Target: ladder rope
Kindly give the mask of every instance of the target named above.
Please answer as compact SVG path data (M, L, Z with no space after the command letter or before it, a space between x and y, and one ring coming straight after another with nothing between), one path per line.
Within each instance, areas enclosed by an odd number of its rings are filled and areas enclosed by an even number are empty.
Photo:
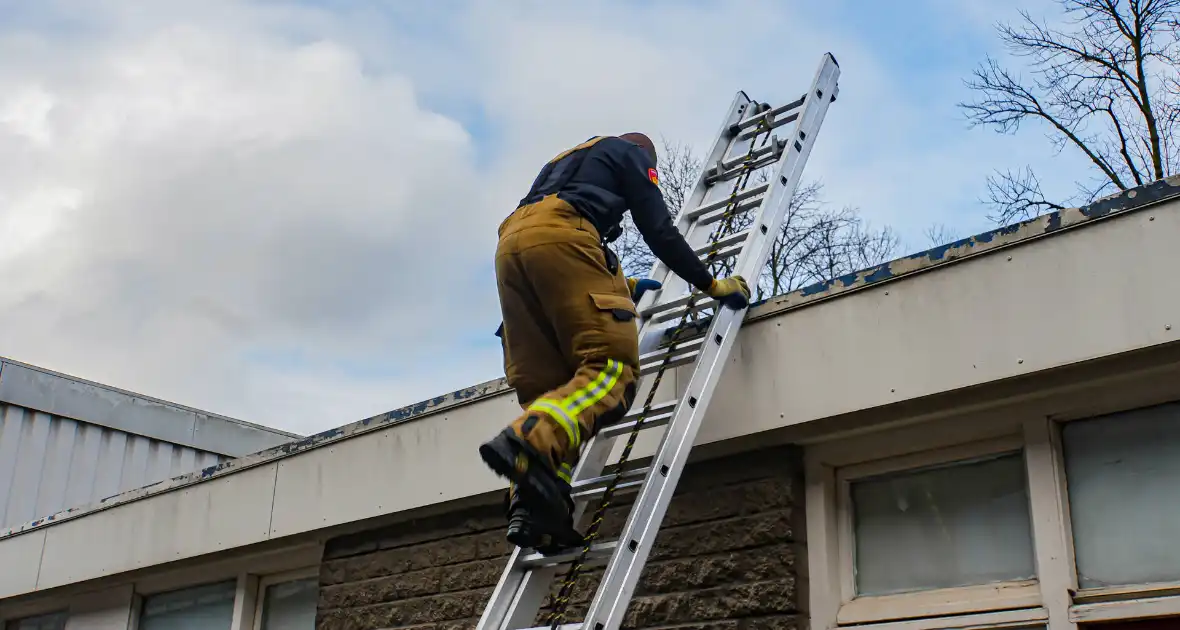
M546 622L552 630L557 630L564 620L573 590L609 506L637 438L643 427L643 421L650 412L655 396L667 368L673 358L670 350L656 374L643 406L643 412L639 414L617 463L615 473L606 488L585 535L583 547L571 564L564 578L560 591L552 598ZM705 265L712 265L719 251L717 244L723 237L730 235L733 220L737 213L737 195L744 189L754 169L757 136L766 133L760 145L764 146L771 136L772 129L764 115L756 127L748 150L742 161L742 173L737 176L722 218L710 238L710 248L705 260ZM700 293L693 291L690 295L683 315L671 335L671 341L662 347L671 349L676 345L687 324ZM718 176L723 173L719 165Z

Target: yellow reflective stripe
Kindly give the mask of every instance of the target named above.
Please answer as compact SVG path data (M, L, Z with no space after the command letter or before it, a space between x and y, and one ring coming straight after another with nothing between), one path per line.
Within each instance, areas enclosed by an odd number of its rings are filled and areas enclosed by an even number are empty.
M539 399L529 406L529 411L544 411L560 425L564 428L570 441L571 446L575 448L580 447L580 427L574 418L567 415L560 402L547 399Z
M568 464L562 463L557 472L557 476L561 479L567 483L571 483L571 469Z
M539 399L530 405L529 410L544 411L566 430L572 447L579 448L581 441L581 426L577 419L582 412L600 401L617 385L622 373L622 364L612 359L607 362L606 369L598 374L592 382L574 392L561 401L549 399Z
M608 360L606 370L600 372L596 379L589 385L562 401L566 412L575 418L584 411L603 399L616 384L621 375L622 367L621 363L614 360Z
M593 381L572 393L559 403L568 413L572 405L597 390L608 377L608 373L613 367L613 360L608 360L607 369L597 375Z

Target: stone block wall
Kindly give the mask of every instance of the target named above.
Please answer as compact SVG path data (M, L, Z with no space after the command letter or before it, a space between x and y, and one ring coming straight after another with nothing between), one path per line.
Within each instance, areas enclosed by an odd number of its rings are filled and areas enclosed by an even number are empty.
M798 451L784 446L691 465L682 478L628 612L625 628L659 628L673 626L690 630L801 630L806 627L800 613L802 556L802 483ZM373 630L393 628L419 628L423 630L459 630L474 627L502 571L511 548L503 539L504 518L499 504L414 521L329 541L321 568L317 630ZM581 619L602 570L586 572L574 592L566 623ZM601 539L614 539L621 529L630 495L608 510Z

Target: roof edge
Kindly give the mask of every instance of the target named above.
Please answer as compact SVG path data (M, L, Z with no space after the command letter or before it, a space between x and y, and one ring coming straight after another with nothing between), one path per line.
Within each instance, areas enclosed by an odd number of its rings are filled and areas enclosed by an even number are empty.
M81 378L0 356L0 402L145 437L231 457L249 454L241 448L233 448L234 440L240 440L245 448L264 448L278 442L299 439L301 435L194 408Z
M995 229L912 254L828 281L814 284L752 305L745 321L761 320L867 288L904 278L1069 230L1090 225L1107 218L1129 214L1180 197L1180 174L1103 198L1085 206L1065 209ZM502 377L410 405L262 451L230 460L202 470L115 495L89 505L74 508L0 531L0 540L69 519L249 468L366 433L423 418L445 410L507 393L511 389Z

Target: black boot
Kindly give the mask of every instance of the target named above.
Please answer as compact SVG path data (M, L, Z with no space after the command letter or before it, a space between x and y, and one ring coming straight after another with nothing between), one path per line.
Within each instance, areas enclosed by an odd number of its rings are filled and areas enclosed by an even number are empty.
M519 438L511 428L507 428L479 448L481 458L498 475L508 478L513 484L507 503L510 542L520 547L533 548L543 553L542 549L566 548L580 544L583 537L573 528L572 515L573 508L569 484L559 478L529 444Z
M545 556L556 554L582 545L583 537L574 529L572 519L572 500L567 499L567 508L564 518L549 521L537 519L526 504L515 485L506 492L506 509L508 524L506 539L513 545L526 549L533 549Z

